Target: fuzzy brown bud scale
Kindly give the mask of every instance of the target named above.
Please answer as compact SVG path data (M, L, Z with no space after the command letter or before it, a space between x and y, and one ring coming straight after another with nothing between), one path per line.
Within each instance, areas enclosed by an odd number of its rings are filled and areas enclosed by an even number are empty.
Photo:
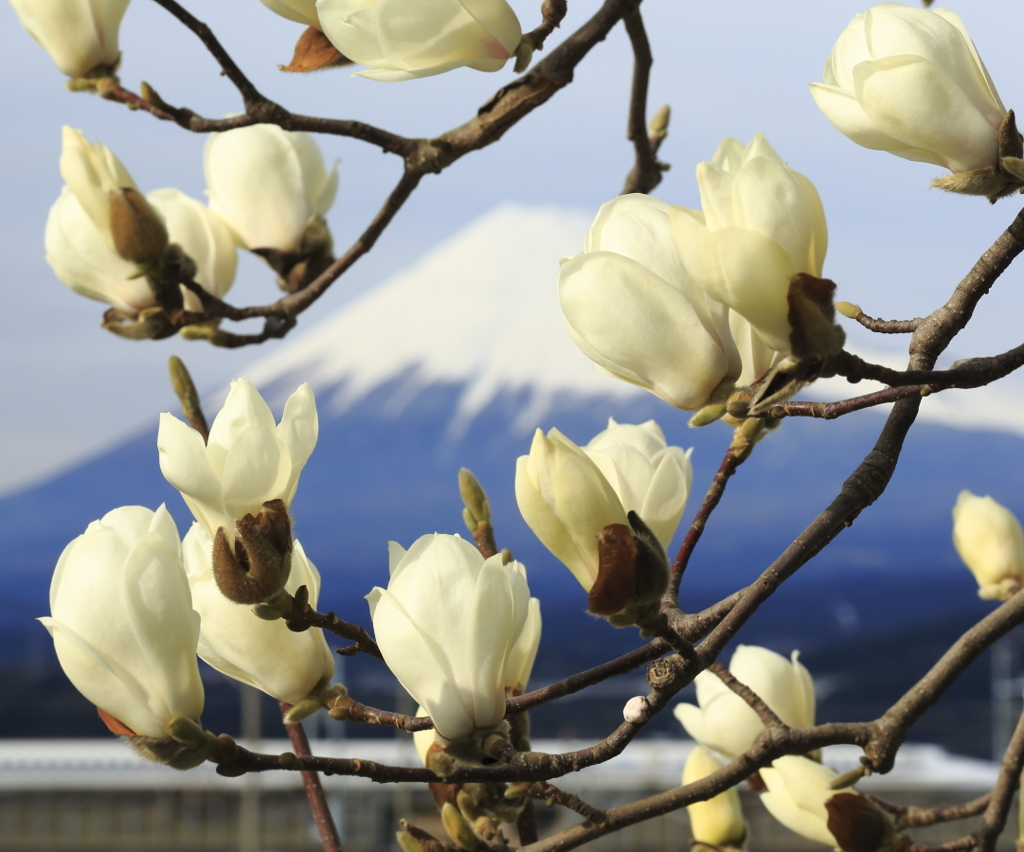
M247 515L236 522L236 536L233 544L229 541L225 528L218 529L213 546L213 570L215 581L222 594L236 603L250 605L270 602L281 593L290 573L292 544L291 521L284 501L277 499L263 503L264 509L257 516Z

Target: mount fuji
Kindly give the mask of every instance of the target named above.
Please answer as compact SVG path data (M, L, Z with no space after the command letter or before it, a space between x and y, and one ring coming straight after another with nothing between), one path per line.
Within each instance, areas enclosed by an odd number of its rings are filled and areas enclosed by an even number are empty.
M364 594L387 579L386 543L391 538L407 546L420 534L464 531L457 485L459 467L471 468L489 493L499 546L509 547L528 567L531 589L543 601L545 635L538 677L595 664L637 645L633 631L615 631L581 613L586 600L577 583L538 542L517 513L513 488L515 458L528 450L533 429L555 427L582 444L614 418L622 423L657 419L670 443L694 448L694 488L679 540L731 438L726 425L688 429L687 416L642 390L599 374L571 342L562 323L555 286L559 257L579 250L590 219L573 210L500 206L432 250L412 267L341 307L307 331L296 332L255 361L246 372L278 413L286 396L305 380L315 389L320 415L320 437L293 504L296 534L324 576L320 608L360 623L368 623ZM1019 473L1024 440L973 417L969 422L927 399L887 493L829 548L802 569L748 625L740 639L783 649L827 650L838 642L966 619L988 611L952 547L950 511L960 488L992 496L1024 515ZM882 422L879 412L865 411L830 422L792 418L761 442L733 479L693 558L683 586L683 608L694 610L753 580L827 504L874 441ZM0 582L0 662L45 663L52 654L45 632L30 621L46 612L49 576L63 546L93 520L119 504L168 505L184 534L191 519L178 494L161 477L157 462L154 428L48 481L0 500L0 539L5 565ZM204 402L211 418L223 400L223 388ZM829 387L826 398L865 390Z

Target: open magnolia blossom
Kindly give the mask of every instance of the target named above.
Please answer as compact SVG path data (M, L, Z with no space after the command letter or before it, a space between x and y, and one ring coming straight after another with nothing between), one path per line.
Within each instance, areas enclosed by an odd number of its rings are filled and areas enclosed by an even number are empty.
M123 506L90 523L85 532L66 546L57 564L50 588L50 617L39 619L52 635L60 664L75 687L106 715L106 724L118 733L163 738L169 721L179 716L198 722L205 701L196 658L200 619L192 607L187 579L182 565L181 544L173 520L163 505L155 512L140 506Z
M498 71L518 49L522 38L521 24L506 0L317 0L316 8L323 31L340 52L357 63L369 67L357 75L380 81L395 82L436 75L463 66L482 71Z
M314 396L308 384L301 385L287 400L280 423L276 424L267 404L249 381L242 378L233 382L225 404L214 419L206 445L199 433L168 412L161 415L157 441L161 470L169 482L179 491L196 518L211 538L215 538L218 529L224 528L228 541L234 542L237 521L248 515L257 516L267 501L280 500L288 507L295 493L300 474L316 443L318 432L318 420Z
M121 257L86 213L78 198L68 187L64 187L60 196L48 213L44 240L47 261L60 281L81 295L105 302L132 316L155 304L155 297L145 276L139 274L138 265ZM204 205L172 187L149 192L145 198L166 224L169 241L179 244L196 265L196 282L213 295L222 297L233 284L237 262L237 251L231 235L225 224ZM197 311L202 307L199 298L185 287L180 286L185 309Z
M703 745L727 757L731 760L746 752L765 728L757 714L745 701L726 686L713 672L703 671L695 678L698 706L680 702L673 711L689 735ZM739 681L753 690L786 725L796 728L813 727L815 718L815 699L813 681L808 671L798 660L798 652L794 651L790 660L764 647L739 645L731 658L729 670Z
M583 254L562 260L558 285L563 316L572 339L600 371L645 388L678 408L692 411L725 398L736 384L750 384L767 372L780 355L759 337L746 319L709 295L685 267L671 224L676 208L644 194L619 196L602 206L586 237Z
M202 618L197 653L209 665L226 675L261 690L280 701L295 704L307 698L315 689L328 683L334 672L334 657L319 627L299 632L290 631L282 619L270 621L259 618L250 608L232 602L221 593L215 581L211 561L213 542L201 525L195 522L182 543L184 561L194 608ZM303 584L309 590L309 604L315 608L319 594L320 576L313 563L308 560L299 541L294 541L290 575L284 589L293 594Z
M983 63L958 14L946 9L925 10L887 1L856 16L840 36L824 67L824 83L811 83L811 93L822 112L838 130L862 147L890 152L902 158L943 166L956 173L999 165L1000 128L1007 112Z
M609 426L582 449L554 428L545 436L541 429L536 430L529 454L517 460L515 485L517 502L524 519L545 546L566 566L589 593L598 577L600 562L597 536L606 526L614 524L630 527L626 513L634 510L650 527L664 548L671 540L686 505L692 474L688 451L667 446L663 433L653 420L641 425L619 424L610 419Z
M712 849L725 850L741 850L747 832L737 787L731 787L723 792L707 800L688 805L687 812L689 818L694 852L708 852ZM682 781L683 786L699 781L723 768L723 764L707 749L698 745L690 753L684 766Z
M110 76L119 63L118 30L129 0L9 0L25 30L45 49L59 69L66 75L74 79L92 76Z
M324 216L333 203L339 180L336 166L328 171L318 144L311 134L297 131L290 132L270 124L259 124L211 134L204 150L204 168L211 208L228 224L240 246L247 249L295 253L303 249L303 239L317 218Z
M703 210L672 207L670 216L673 234L685 269L709 297L727 306L745 318L768 347L778 352L790 352L789 292L790 279L799 272L820 278L827 246L827 227L823 207L814 185L806 177L790 169L768 142L763 133L758 133L746 147L731 137L722 141L711 161L697 165L697 178Z
M523 659L533 655L515 651L527 627L531 600L524 567L518 561L503 565L500 553L485 560L471 543L456 536L436 534L421 537L407 550L392 541L389 546L390 578L386 589L375 587L367 597L376 640L387 664L409 694L428 712L440 736L451 741L496 728L504 717L507 684L524 676Z
M319 21L316 9L316 0L260 0L265 6L286 19L300 23L320 29Z
M789 755L775 759L770 766L760 770L760 776L768 790L761 794L762 803L779 822L801 836L845 852L885 852L905 848L905 843L896 838L893 826L887 814L850 786L837 790L830 786L839 778L836 772L807 757Z
M953 541L958 554L973 574L979 586L978 595L984 599L1006 600L1024 584L1024 533L1018 520L1012 512L989 496L980 497L964 489L959 494L953 510Z

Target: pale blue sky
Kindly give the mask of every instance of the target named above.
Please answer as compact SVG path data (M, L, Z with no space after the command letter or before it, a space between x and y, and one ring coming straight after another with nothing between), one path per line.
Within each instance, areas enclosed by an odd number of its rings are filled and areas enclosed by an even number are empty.
M805 85L819 77L834 40L863 3L846 0L793 0L770 4L745 0L729 4L647 0L643 6L655 57L650 103L673 105L672 132L660 154L673 168L655 194L672 203L699 206L693 168L727 135L745 141L761 130L792 167L810 176L822 195L831 229L825 273L840 284L840 295L876 315L904 318L931 310L1012 218L1021 203L1016 197L991 208L983 200L946 196L926 188L939 169L860 149L835 131L815 108ZM203 389L217 388L275 345L231 352L184 341L134 342L121 340L97 328L104 306L79 297L60 285L43 260L42 225L61 184L57 168L61 124L71 124L115 150L144 190L171 185L202 198L202 137L88 95L65 92L62 75L21 28L7 3L0 5L0 94L5 121L0 136L1 245L6 309L0 316L0 387L5 403L0 429L0 492L36 479L137 429L171 406L164 365L169 354L182 355ZM429 176L373 251L303 317L293 335L321 320L355 294L403 268L439 241L502 201L563 205L590 214L618 192L632 159L624 134L631 57L620 27L577 69L576 82L489 148L470 155L439 177ZM468 119L513 73L483 74L467 70L404 84L379 84L336 70L300 78L277 72L302 28L270 13L256 0L185 3L203 16L262 90L294 111L364 120L407 135L432 136ZM214 116L239 109L239 99L197 40L151 0L133 0L122 27L122 81L132 89L144 78L168 101ZM340 192L329 218L337 248L347 247L371 217L399 175L400 161L349 139L323 138L326 158L342 158ZM1017 42L1024 10L1016 0L965 0L957 5L1008 107L1024 106ZM955 356L990 354L1021 342L1016 319L1022 315L1021 272L1012 269L980 309L976 328L957 344ZM243 261L231 300L237 304L270 301L276 296L272 276L258 261ZM598 3L571 0L565 32L578 26ZM513 1L527 29L537 23L539 3Z

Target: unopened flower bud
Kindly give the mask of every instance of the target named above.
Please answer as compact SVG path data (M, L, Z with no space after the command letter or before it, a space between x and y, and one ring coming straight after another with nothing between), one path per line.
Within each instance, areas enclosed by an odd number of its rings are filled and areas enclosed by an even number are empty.
M480 841L467 820L454 805L447 803L441 809L442 823L447 833L454 843L461 849L473 852L480 847Z
M168 245L168 233L162 219L145 198L134 188L129 187L108 193L110 225L115 247L120 257L143 266L151 264L159 259Z

